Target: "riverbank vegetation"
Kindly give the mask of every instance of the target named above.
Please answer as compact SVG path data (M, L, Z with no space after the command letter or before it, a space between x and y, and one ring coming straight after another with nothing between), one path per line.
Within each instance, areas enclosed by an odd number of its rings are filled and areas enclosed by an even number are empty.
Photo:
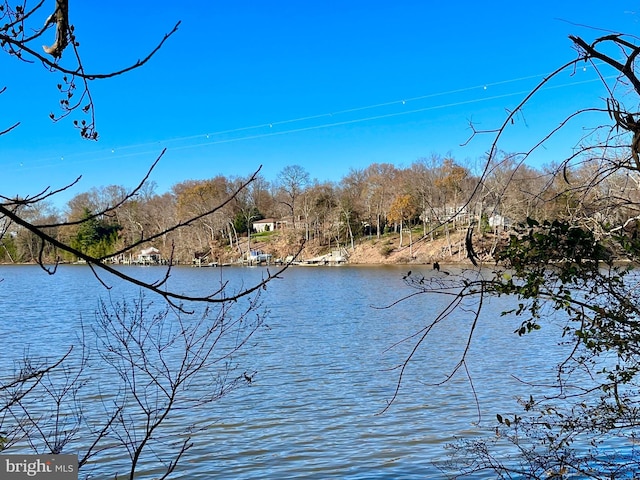
M634 216L634 205L637 201L637 179L629 171L610 171L593 185L593 173L602 170L602 159L595 155L583 158L574 164L560 163L535 169L522 163L522 155L499 153L484 170L486 159L480 159L474 164L435 154L418 160L404 168L388 164L373 164L363 170L353 170L346 176L334 182L314 182L303 166L295 165L285 168L277 178L268 180L258 174L243 191L238 191L250 178L217 177L180 181L167 192L157 192L151 181L133 195L123 185L100 186L75 196L60 210L45 202L16 204L20 215L35 225L51 225L45 229L52 237L85 253L117 263L134 263L140 251L126 248L142 242L159 250L161 257L182 264L191 264L197 259L208 262L233 262L246 258L250 249L260 249L276 258L285 258L296 253L303 242L306 250L303 255L312 256L344 248L354 261L364 261L357 249L373 242L379 244L378 255L366 257L368 262L460 261L460 236L472 228L475 240L483 242L482 257L490 260L498 244L504 241L511 227L529 218L537 221L554 220L573 222L589 219L593 225L616 225ZM8 263L78 261L76 255L56 250L46 243L41 250L38 235L3 217L0 262ZM166 231L168 226L182 223L195 218L186 229ZM635 228L635 222L627 222L626 230Z

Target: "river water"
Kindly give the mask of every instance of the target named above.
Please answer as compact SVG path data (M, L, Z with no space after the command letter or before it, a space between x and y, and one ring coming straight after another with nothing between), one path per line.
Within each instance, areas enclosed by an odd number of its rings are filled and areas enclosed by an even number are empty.
M417 296L390 308L381 308L412 292L401 281L407 267L341 267L292 267L262 293L262 308L269 310L265 323L232 360L237 372L247 372L253 379L212 404L177 412L155 436L174 440L187 422L205 426L193 436L193 447L185 454L171 478L196 479L314 478L383 479L441 478L446 444L459 439L491 434L497 413L516 412L516 398L530 394L525 382L538 383L554 377L553 360L563 353L550 339L555 333L551 328L520 338L513 334L519 320L499 315L507 306L502 299L487 303L466 362L474 388L462 370L443 385L437 385L454 369L465 346L472 316L463 310L432 331L405 371L398 398L385 410L394 395L399 372L396 368L409 354L417 338L402 341L417 332L445 306L448 298ZM52 277L36 266L0 266L0 335L3 355L0 361L3 382L24 354L56 359L78 340L79 325L92 326L100 299L135 298L138 290L107 276L102 279L111 288L108 292L85 266L62 266ZM173 270L169 286L185 293L212 291L222 280L231 289L253 284L267 273L264 268L182 268ZM87 417L97 416L104 407L112 377L102 375L99 361L89 365L96 370L80 394ZM96 458L80 472L95 478L125 478L126 451L112 451ZM128 267L123 270L144 280L161 279L165 270L158 267ZM153 456L143 457L138 478L152 478L162 470ZM80 453L90 437L84 433L69 448ZM209 384L203 380L191 387L207 390ZM17 445L10 452L31 453ZM163 300L149 297L159 307ZM161 459L166 453L160 449L155 452ZM436 275L425 267L424 275Z

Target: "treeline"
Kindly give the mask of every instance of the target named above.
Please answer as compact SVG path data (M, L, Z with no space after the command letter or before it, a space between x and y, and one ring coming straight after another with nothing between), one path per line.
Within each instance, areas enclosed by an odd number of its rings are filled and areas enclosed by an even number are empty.
M614 224L635 214L625 211L626 206L638 202L638 179L614 171L595 185L587 184L598 164L597 159L585 160L572 167L535 169L520 163L518 156L505 155L488 166L480 162L480 169L454 159L435 155L417 161L407 168L398 168L391 164L373 164L364 169L352 171L338 182L318 182L300 165L287 166L271 182L259 176L228 202L229 198L247 179L219 176L204 180L189 180L175 184L168 193L156 193L154 183L146 184L135 196L128 198L128 189L115 185L91 189L72 198L61 212L44 202L20 205L22 217L37 225L52 225L46 231L50 236L92 256L108 257L121 249L161 232L166 232L151 243L166 257L181 263L190 263L195 256L224 251L231 257L246 253L246 235L253 222L270 217L280 222L294 252L301 240L320 247L353 247L359 239L412 229L429 238L436 232L448 235L450 230L467 227L475 221L481 231L508 228L509 224L531 218L539 220L558 219L573 221L591 218L602 224ZM0 261L7 263L55 261L58 255L53 246L46 244L29 231L2 218L0 222ZM187 227L171 231L170 227L194 218ZM101 213L122 202L114 212ZM75 261L67 256L62 260Z

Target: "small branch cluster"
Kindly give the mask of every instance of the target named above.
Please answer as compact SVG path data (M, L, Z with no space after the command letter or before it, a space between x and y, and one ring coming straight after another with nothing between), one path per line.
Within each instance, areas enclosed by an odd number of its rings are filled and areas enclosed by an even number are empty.
M105 73L89 72L85 70L79 50L80 44L75 35L73 26L70 22L68 0L55 0L55 8L52 14L48 16L44 24L36 25L36 18L44 7L45 0L29 7L26 3L12 8L8 0L4 0L0 5L0 47L8 54L26 62L38 61L51 71L60 73L63 77L57 88L62 96L59 102L61 114L50 113L50 118L56 122L78 112L89 117L72 122L84 139L97 140L98 136L95 121L95 107L91 94L89 82L96 79L110 78L140 67L149 61L162 46L169 37L178 30L179 21L173 28L146 57L122 69ZM55 25L55 40L51 45L43 47L43 54L35 44L50 27ZM73 54L72 59L62 63L63 53L71 47ZM1 136L17 126L17 124L0 131Z

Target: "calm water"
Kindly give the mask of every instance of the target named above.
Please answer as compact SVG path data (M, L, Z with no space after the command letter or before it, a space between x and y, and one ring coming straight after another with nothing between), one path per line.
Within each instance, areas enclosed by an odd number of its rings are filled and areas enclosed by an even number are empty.
M392 368L404 359L414 344L410 341L388 348L420 329L449 299L418 297L389 309L377 309L410 292L401 279L406 267L333 267L288 269L283 279L272 282L262 298L270 313L265 324L236 358L239 371L256 372L252 383L201 409L178 412L169 424L180 425L197 419L208 427L199 433L172 478L193 479L307 478L398 479L441 478L439 466L446 457L444 445L461 437L489 434L497 414L516 410L515 397L528 395L528 389L514 377L531 382L541 381L553 373L549 360L562 352L545 343L545 331L521 339L513 336L514 321L499 315L505 304L488 303L469 355L469 365L482 414L479 425L478 408L468 380L460 373L444 386L436 386L455 365L466 341L471 315L462 313L434 331L408 368L399 397L384 414L380 414L393 395L399 372ZM9 372L24 352L56 358L76 342L80 324L92 325L99 298L135 297L137 291L105 276L107 283L113 287L109 293L97 282L87 267L65 266L51 277L36 266L0 267L0 333L2 340L1 372ZM265 272L262 268L180 269L174 270L170 285L184 292L202 292L214 289L221 279L235 288L258 281ZM99 413L108 384L95 363L96 373L82 393L89 409ZM101 458L86 469L97 478L124 472L125 454ZM131 267L127 271L143 279L159 279L163 271L158 268ZM143 465L141 478L153 478L156 467L151 461ZM177 433L170 430L159 433L169 439Z

